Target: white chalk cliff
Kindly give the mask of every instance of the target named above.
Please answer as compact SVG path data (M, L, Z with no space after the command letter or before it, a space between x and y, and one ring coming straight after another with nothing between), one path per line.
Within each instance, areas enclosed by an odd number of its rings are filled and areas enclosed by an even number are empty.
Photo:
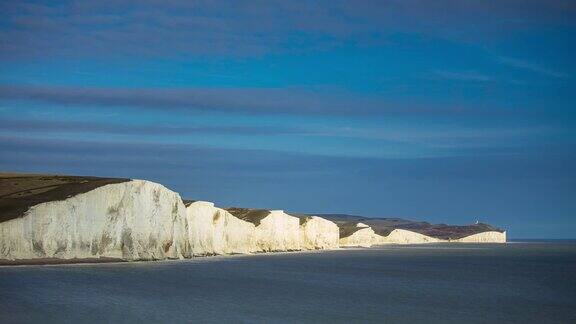
M361 223L357 223L356 226L357 227L351 235L343 237L341 236L339 240L340 246L345 247L369 247L373 244L374 240L375 233L371 227L365 224Z
M159 184L140 180L134 180L126 182L105 185L60 201L52 201L32 206L23 216L0 223L0 258L7 259L61 258L63 259L108 257L129 260L153 260L189 257L192 253L186 230L186 216L185 207L179 195Z
M403 229L395 229L387 236L378 235L368 224L351 222L339 225L329 220L315 216L294 217L281 210L261 210L242 208L231 208L227 210L215 207L213 203L202 201L193 202L186 206L178 194L157 183L141 180L120 179L125 182L101 183L84 191L77 188L87 181L100 181L87 178L69 177L78 180L68 186L73 194L66 193L51 201L27 205L22 214L13 214L0 223L0 259L86 259L113 258L125 260L154 260L188 258L195 256L302 250L331 249L354 246L369 247L374 244L413 244L443 242L454 242L469 243L506 242L506 232L488 231L453 240L444 240ZM15 185L27 178L33 185L36 178L12 177L10 181ZM44 184L38 188L52 187ZM65 187L61 192L67 192Z
M308 217L300 225L300 219L287 214L280 210L270 211L264 218L256 217L251 219L256 225L248 221L236 217L226 210L216 207L211 202L197 201L186 206L189 237L194 255L232 254L243 253L302 250L327 249L334 249L339 247L339 235L337 225L330 221L316 216Z
M506 237L506 231L502 232L494 231L484 232L475 234L458 239L454 240L451 240L451 242L470 243L506 243L507 238Z
M373 238L373 244L417 244L436 243L445 242L468 243L506 243L506 232L489 231L471 235L458 239L449 240L436 238L412 231L401 229L395 229L387 236L383 236L375 234Z
M339 246L339 230L337 225L333 222L317 216L312 216L307 218L306 218L300 226L301 230L301 248L309 250L320 249L337 249Z
M375 233L373 244L414 244L431 243L442 242L443 240L436 238L428 236L415 232L402 229L395 229L387 236L382 236Z
M256 246L258 250L266 252L283 251L295 251L301 249L300 240L300 231L299 218L284 213L283 210L272 210L267 216L260 220L260 222L256 227Z
M240 254L245 253L257 252L256 241L256 228L253 224L237 218L225 210L214 206L212 202L197 201L190 204L186 207L186 212L188 224L188 235L191 243L193 254L197 256L206 255Z

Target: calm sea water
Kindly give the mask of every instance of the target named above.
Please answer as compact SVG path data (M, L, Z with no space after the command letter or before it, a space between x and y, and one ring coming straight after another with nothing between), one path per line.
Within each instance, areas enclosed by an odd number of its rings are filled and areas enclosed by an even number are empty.
M500 245L456 245L396 246L309 253L296 253L206 258L182 261L115 264L0 267L0 323L52 322L85 323L130 322L148 323L211 322L306 322L452 323L488 323L492 322L521 323L576 323L576 242L531 242Z

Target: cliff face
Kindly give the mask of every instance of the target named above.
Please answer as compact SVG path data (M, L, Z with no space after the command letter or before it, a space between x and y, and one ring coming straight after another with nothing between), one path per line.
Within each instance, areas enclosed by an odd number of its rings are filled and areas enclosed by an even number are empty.
M186 212L188 224L188 234L194 255L235 254L257 252L255 233L256 227L252 224L237 218L225 210L214 206L211 202L198 201L190 204L186 207Z
M491 231L489 232L485 232L472 235L462 238L456 240L452 240L452 242L473 243L506 243L507 238L506 235L506 231L503 232Z
M301 230L301 236L300 240L302 249L314 250L315 249L335 249L339 247L339 230L336 224L328 220L315 216L305 218L300 226Z
M387 236L383 236L376 234L374 237L374 244L415 244L428 243L443 242L443 240L428 236L418 233L406 230L400 229L395 229Z
M206 255L281 251L327 249L334 249L339 247L339 236L337 224L319 217L308 217L300 219L287 214L280 210L272 211L258 209L240 208L231 208L227 210L215 207L213 203L200 201L196 201L189 204L186 208L189 227L189 235L194 255ZM231 214L228 210L237 213L239 217Z
M0 223L0 257L6 259L63 258L97 258L102 257L119 258L127 260L151 260L190 257L192 253L186 230L186 217L185 208L179 195L159 184L140 180L133 180L115 184L108 184L66 199L41 203L33 206L20 217Z
M506 243L506 232L502 232L492 231L479 233L467 236L462 238L451 240L440 239L407 230L399 229L395 229L387 236L383 236L375 234L373 244L415 244L434 243L445 242L468 243Z
M0 259L41 259L45 258L80 259L115 258L125 260L155 260L221 254L327 249L334 249L340 246L355 246L368 247L374 244L412 244L442 242L506 243L506 233L484 223L466 226L434 225L397 219L369 219L356 216L338 215L334 222L322 217L303 215L295 217L278 210L239 208L220 209L212 203L200 201L184 203L178 194L157 183L140 180L62 176L30 175L5 175L0 175Z
M340 233L341 233L339 241L340 246L345 247L355 247L353 246L362 247L370 247L374 241L375 233L372 228L362 223L358 223L355 225L356 229L354 230L350 230L348 235L342 235L342 226Z
M64 200L72 196L87 192L102 186L110 184L114 184L131 181L130 179L77 176L55 175L29 174L20 174L0 173L0 222L2 222L21 217L31 207L43 203Z
M300 229L299 218L288 215L281 210L271 210L269 215L260 220L260 224L256 228L256 245L259 250L267 252L280 251L295 251L301 249L300 240Z
M403 244L412 244L442 242L464 242L487 243L501 243L506 242L506 232L498 228L488 224L478 222L470 225L459 225L433 224L426 222L409 220L398 218L370 218L356 215L336 214L320 214L321 216L337 223L340 228L340 238L348 237L355 230L353 224L361 223L371 227L376 234L373 240L373 244L386 244L390 243Z

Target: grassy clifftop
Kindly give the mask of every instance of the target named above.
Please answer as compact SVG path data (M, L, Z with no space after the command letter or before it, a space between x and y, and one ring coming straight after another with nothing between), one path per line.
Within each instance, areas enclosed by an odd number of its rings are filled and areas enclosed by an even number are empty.
M131 179L90 177L82 176L73 176L38 174L26 174L0 173L0 222L2 222L20 217L32 206L45 202L62 200L79 194L84 193L108 184L119 183L130 181Z

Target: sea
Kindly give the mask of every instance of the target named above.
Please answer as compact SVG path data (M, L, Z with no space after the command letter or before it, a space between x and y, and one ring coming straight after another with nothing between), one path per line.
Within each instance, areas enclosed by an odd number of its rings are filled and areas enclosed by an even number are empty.
M519 241L505 244L458 244L398 245L324 251L210 257L171 261L123 263L0 267L0 323L322 323L576 323L576 241Z

